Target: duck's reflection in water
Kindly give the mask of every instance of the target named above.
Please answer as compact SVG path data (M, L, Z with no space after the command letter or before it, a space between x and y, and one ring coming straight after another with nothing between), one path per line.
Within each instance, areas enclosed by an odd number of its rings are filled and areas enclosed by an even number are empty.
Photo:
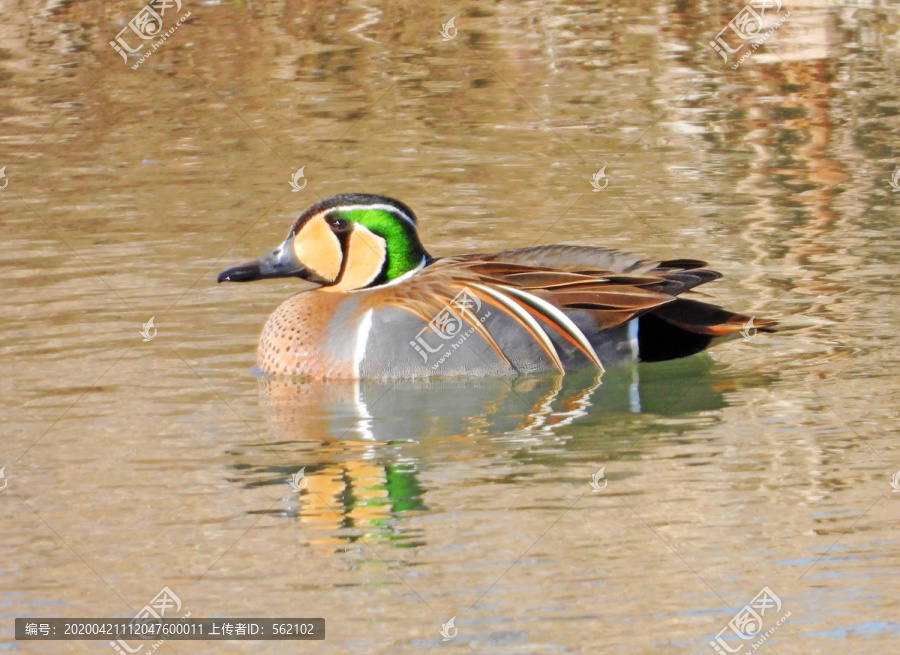
M426 536L403 519L427 508L427 487L420 482L422 472L453 460L502 458L506 461L540 461L541 465L560 468L572 460L579 441L614 429L616 438L604 445L609 459L621 454L648 425L659 416L679 416L726 406L725 391L762 382L737 379L710 371L711 360L702 356L664 366L616 368L601 375L592 370L574 374L516 378L338 382L309 381L292 378L260 378L260 401L266 412L270 431L265 442L237 452L239 479L250 487L281 486L284 491L280 504L256 511L294 518L318 534L305 542L327 551L346 550L362 537L408 548L423 544ZM672 385L680 385L689 391L673 401ZM292 479L300 491L291 488Z

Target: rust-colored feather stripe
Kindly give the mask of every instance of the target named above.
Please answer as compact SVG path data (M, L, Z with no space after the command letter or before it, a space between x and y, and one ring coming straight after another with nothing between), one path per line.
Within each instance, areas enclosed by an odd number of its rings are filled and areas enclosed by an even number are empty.
M551 289L579 285L591 285L601 282L650 288L655 291L674 295L721 277L720 273L700 268L706 263L699 260L672 260L658 263L640 262L626 268L640 267L641 271L633 273L616 272L605 268L578 268L573 271L571 266L559 265L563 270L541 266L526 267L506 262L486 262L473 259L459 259L458 264L484 279L497 283L528 289ZM613 251L600 251L605 256L622 255ZM514 256L520 251L508 251Z
M585 355L598 368L602 371L604 367L590 342L577 325L559 308L546 299L537 294L528 293L510 286L502 286L503 291L512 296L530 313L547 324L564 339Z
M503 311L523 327L548 356L554 365L560 372L564 372L564 367L553 344L544 330L530 314L523 305L496 289L489 286L477 283L470 283L466 285L474 293L492 305Z
M596 356L588 340L565 314L566 309L590 311L600 330L612 328L649 312L691 331L717 336L741 330L743 323L729 313L708 317L705 309L696 317L694 304L706 305L682 298L674 302L679 295L720 277L720 273L704 268L705 262L692 259L647 261L613 250L576 246L542 246L488 254L464 255L435 260L405 284L385 288L385 302L413 312L428 322L450 301L457 290L467 287L483 301L512 318L538 343L557 367L561 367L558 355L544 328L551 328L594 362ZM499 355L508 361L482 324L474 317L464 317L468 325L474 327ZM771 326L768 322L760 321L758 326L764 330Z
M600 281L605 281L605 278L593 274L546 270L538 270L532 269L527 272L518 272L509 274L504 277L503 281L508 285L526 289L548 289L556 287L583 284L594 284Z
M586 356L594 365L603 371L603 366L588 339L567 315L548 291L573 285L596 285L603 282L602 278L559 271L485 263L477 261L467 261L459 267L471 275L477 276L479 282L469 281L465 283L470 287L478 288L483 294L487 294L508 315L517 321L535 340L554 362L558 361L558 354L540 325L529 318L540 320ZM531 293L524 290L542 290L543 294Z
M381 303L402 309L416 315L426 323L430 323L443 309L449 305L463 285L442 284L436 279L424 279L425 284L404 285L404 287L387 287L381 290L379 294L371 299L370 305L376 308ZM480 321L470 312L455 312L470 327L474 329L507 365L511 363L498 344Z
M648 309L673 300L674 296L636 287L613 285L598 285L591 288L584 289L557 291L552 294L553 300L563 307L586 309L624 309L639 310Z
M409 293L397 295L389 295L384 298L384 303L414 313L427 323L434 319L443 309L450 305L453 299L465 285L449 285L444 287L434 284L430 284L421 289L411 288ZM479 319L469 311L454 311L468 326L474 328L479 335L486 341L502 360L511 365L510 361Z
M640 312L632 310L594 310L592 315L597 325L597 330L602 330L611 329L621 325L631 320L644 312Z
M482 322L471 311L467 309L461 312L456 308L456 313L460 315L466 323L476 331L491 347L498 355L503 360L510 366L511 362L505 354ZM466 287L463 285L456 285L450 289L456 289L457 293L453 293L452 298L448 293L442 305L446 306L450 304L459 291Z
M461 269L466 269L477 270L479 275L492 276L504 276L517 273L517 272L530 273L541 269L539 267L503 262L486 261L479 259L474 259L469 256L463 256L461 257L453 257L440 260L432 265L454 265Z
M716 306L689 299L679 298L677 301L655 310L655 314L669 323L698 334L704 334L715 337L723 337L738 333L743 329L750 317L728 311ZM753 327L762 332L774 332L776 324L774 320L753 318Z
M472 255L467 256L472 259L489 262L501 262L541 268L547 268L571 271L586 269L591 270L603 269L623 273L629 273L642 269L650 270L658 262L647 262L631 255L610 249L576 246L552 245L502 251L497 253Z

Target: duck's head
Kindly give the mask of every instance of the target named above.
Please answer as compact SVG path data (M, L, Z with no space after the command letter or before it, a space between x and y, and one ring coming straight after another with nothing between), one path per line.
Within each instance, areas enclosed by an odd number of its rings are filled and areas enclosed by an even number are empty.
M293 225L286 239L276 248L262 257L219 273L218 281L244 282L267 278L298 277L320 284L325 291L348 291L379 286L393 282L422 268L431 259L419 241L414 213L404 204L386 197L366 194L343 194L326 198L305 210Z

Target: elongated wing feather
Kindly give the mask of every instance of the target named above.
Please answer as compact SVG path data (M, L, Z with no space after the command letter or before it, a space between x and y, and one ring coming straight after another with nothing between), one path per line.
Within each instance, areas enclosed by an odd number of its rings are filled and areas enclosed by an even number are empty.
M521 326L545 352L554 365L559 366L559 358L545 330L552 330L592 360L596 359L589 342L568 317L567 312L586 311L592 316L598 330L609 330L650 312L680 329L711 336L723 336L739 330L745 317L696 301L676 300L679 295L720 277L719 273L704 268L705 262L691 259L647 261L613 250L575 246L544 246L479 255L465 255L436 260L404 283L381 289L382 302L406 309L429 321L451 302L454 295L465 288ZM470 323L502 357L498 344L477 320ZM758 326L770 330L774 322L759 319Z

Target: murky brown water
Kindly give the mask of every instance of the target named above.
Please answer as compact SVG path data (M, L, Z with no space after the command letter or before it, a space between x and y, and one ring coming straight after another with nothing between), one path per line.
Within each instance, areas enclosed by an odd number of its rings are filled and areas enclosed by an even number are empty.
M791 613L759 649L782 654L889 652L898 643L898 504L889 481L900 468L897 444L898 199L888 183L900 164L899 8L784 2L790 17L739 70L728 69L708 44L741 7L730 3L375 3L189 2L167 11L165 29L190 10L189 19L135 71L109 45L142 4L55 1L0 3L0 143L3 285L0 465L7 485L0 495L0 650L26 653L115 652L104 642L13 642L12 619L20 616L130 617L167 585L194 616L321 616L328 622L325 642L168 642L170 652L489 653L715 653L708 643L767 585L783 605L763 615L764 632ZM424 240L434 255L558 242L603 245L655 257L703 257L728 276L710 289L729 308L783 319L794 331L729 344L706 356L590 377L382 384L262 383L251 373L256 337L268 313L298 286L293 281L217 286L214 273L273 247L306 204L345 190L395 195L418 211ZM287 482L301 466L309 486L297 495ZM294 194L288 180L301 165L309 185ZM137 332L152 315L159 334L146 343ZM604 165L609 187L595 193L590 177ZM453 616L458 634L443 643L439 630ZM602 466L607 486L596 494L588 483ZM438 30L455 15L456 36L444 41ZM723 643L748 654L752 643L733 636Z

